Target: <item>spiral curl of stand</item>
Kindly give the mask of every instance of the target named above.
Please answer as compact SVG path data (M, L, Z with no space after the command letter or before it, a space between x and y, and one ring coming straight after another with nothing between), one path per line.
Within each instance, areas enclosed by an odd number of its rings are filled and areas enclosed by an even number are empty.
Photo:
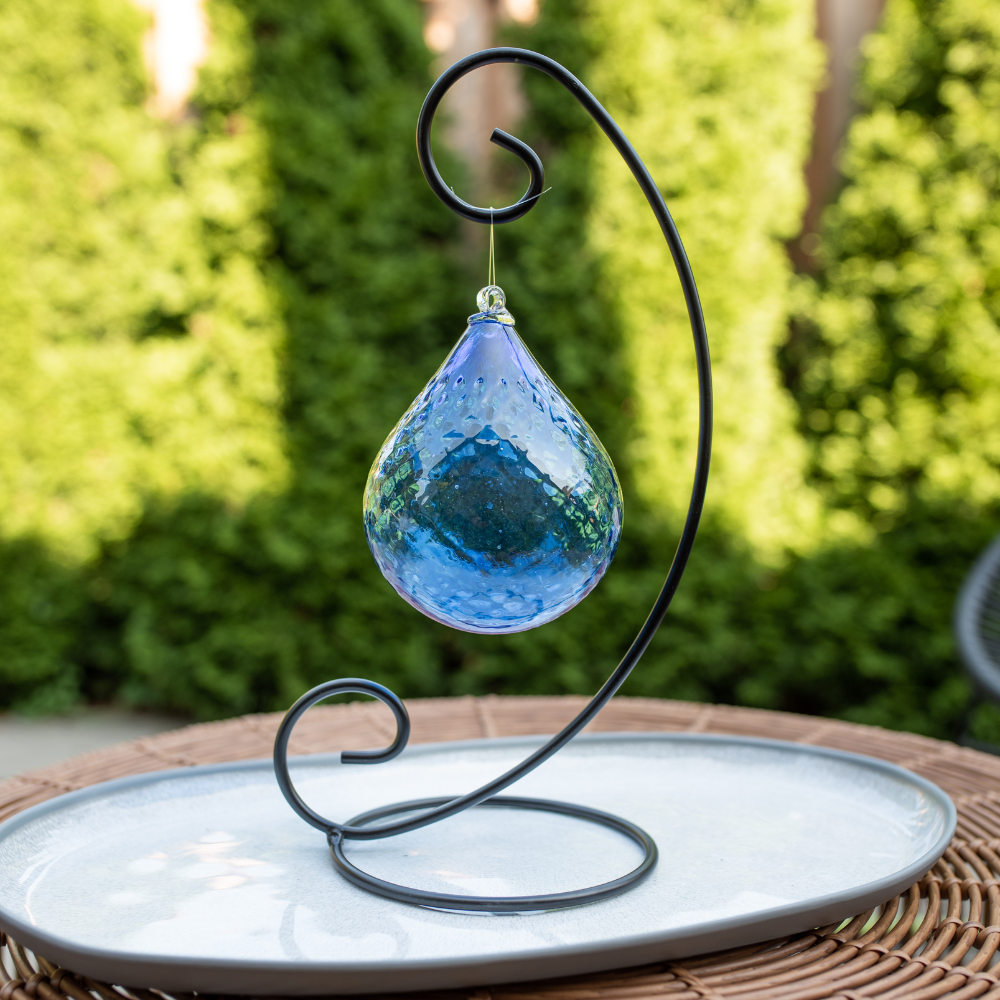
M657 861L656 843L642 829L617 816L569 803L497 795L561 750L593 720L621 686L651 642L671 603L690 555L703 508L710 462L712 431L712 397L710 356L704 319L695 281L681 239L663 198L643 162L607 111L573 74L552 59L529 50L505 47L483 50L455 63L433 84L421 109L417 126L417 151L423 174L440 201L463 218L483 224L503 224L521 218L536 205L544 185L544 166L528 144L496 128L490 141L515 154L527 167L530 178L526 193L514 204L500 209L475 207L461 199L443 182L432 155L430 139L433 117L447 90L462 77L480 67L498 63L526 64L549 75L573 94L609 138L631 170L658 221L669 248L685 298L695 348L699 393L699 436L691 498L685 524L668 574L652 609L627 653L591 701L572 721L519 764L478 789L458 797L414 800L372 810L341 824L320 816L303 801L293 787L288 768L288 743L295 724L309 707L337 693L358 693L373 696L388 706L396 718L397 732L392 744L379 751L343 751L341 761L346 764L379 764L401 754L409 738L410 722L402 701L386 687L368 680L351 678L328 681L307 692L292 706L280 725L273 750L277 782L288 803L303 820L326 833L335 865L345 878L364 889L401 902L449 909L507 912L550 909L605 899L634 887L651 873ZM643 862L625 876L599 885L569 892L515 897L468 896L425 891L381 880L354 866L343 851L346 841L383 839L419 829L479 805L492 808L516 808L558 813L611 828L634 841L644 852ZM410 815L392 822L372 824L402 814Z

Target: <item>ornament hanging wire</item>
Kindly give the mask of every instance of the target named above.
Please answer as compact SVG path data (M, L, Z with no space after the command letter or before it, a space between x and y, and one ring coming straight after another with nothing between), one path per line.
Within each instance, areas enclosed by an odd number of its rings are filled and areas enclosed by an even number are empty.
M496 286L495 254L494 231L493 208L491 205L490 210L491 215L490 224L490 232L489 255L487 286Z
M512 769L479 788L462 796L409 801L372 810L339 824L318 814L302 800L293 786L288 769L288 744L294 726L309 707L334 695L344 693L367 694L386 704L396 717L397 733L391 745L379 751L343 751L342 764L378 764L392 759L404 750L410 734L409 718L401 700L389 689L368 679L348 678L329 681L307 692L289 710L278 729L274 750L276 781L289 804L302 819L326 833L335 865L342 875L357 886L397 901L447 909L510 912L551 909L609 898L635 886L650 874L657 861L657 847L647 833L625 819L582 806L558 801L497 795L561 750L593 720L621 686L651 642L670 605L690 555L703 508L709 470L712 433L712 398L710 356L705 325L695 280L677 229L661 194L643 162L607 111L573 74L551 58L528 50L506 47L483 50L455 63L433 84L423 104L417 123L417 149L421 168L432 190L445 205L465 219L491 226L491 273L493 268L492 225L516 221L532 209L543 192L544 168L538 156L526 143L496 128L490 141L514 154L528 167L530 181L525 193L517 203L498 209L476 207L459 198L440 176L431 151L430 134L434 115L446 91L462 77L480 67L502 62L535 67L566 87L594 119L628 165L654 213L669 248L681 284L693 336L699 391L699 434L691 500L677 549L664 583L652 609L624 657L591 701L568 725ZM618 879L574 891L527 896L472 896L430 892L382 880L353 865L344 851L348 840L375 840L399 835L446 819L474 806L536 810L566 815L616 830L643 849L644 859L635 869Z

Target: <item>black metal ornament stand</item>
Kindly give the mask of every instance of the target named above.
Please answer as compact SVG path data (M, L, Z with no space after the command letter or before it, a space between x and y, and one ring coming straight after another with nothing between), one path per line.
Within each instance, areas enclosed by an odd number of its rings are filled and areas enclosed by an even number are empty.
M529 169L530 184L522 199L501 209L475 207L456 196L439 175L431 150L430 138L432 119L445 93L459 79L479 67L497 63L514 63L538 68L567 88L601 127L630 168L659 223L671 253L686 302L696 353L699 393L699 437L692 494L684 527L666 580L647 619L623 659L589 704L561 731L514 768L465 796L402 802L366 812L342 824L320 816L301 799L290 780L287 756L289 738L298 720L313 705L338 693L358 693L372 696L387 705L395 716L398 731L390 747L375 751L345 751L340 755L343 764L378 764L392 759L405 748L411 727L403 702L388 688L368 680L352 678L332 680L309 691L292 706L279 727L274 747L274 765L278 784L288 803L305 821L326 833L336 868L350 882L381 896L407 903L448 909L506 912L552 909L606 899L632 888L649 875L658 860L656 844L642 829L622 818L578 805L550 800L501 796L497 794L542 764L578 735L613 697L649 645L674 596L692 548L703 507L709 469L712 431L712 391L708 341L696 284L679 235L665 203L643 162L605 109L574 75L549 57L527 50L507 47L483 50L455 63L432 86L422 106L417 125L417 153L425 177L438 198L461 217L483 224L512 222L532 210L544 188L544 167L534 150L516 138L495 128L490 140L518 156ZM537 810L565 815L608 827L635 841L645 854L637 868L613 881L569 892L513 897L471 896L430 892L381 880L354 866L344 852L345 841L390 838L443 820L475 806ZM400 815L394 822L377 823Z

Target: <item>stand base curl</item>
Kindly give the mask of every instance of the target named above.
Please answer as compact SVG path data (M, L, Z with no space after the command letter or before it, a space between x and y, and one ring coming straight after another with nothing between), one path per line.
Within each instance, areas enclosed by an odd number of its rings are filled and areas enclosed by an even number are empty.
M629 890L648 876L656 865L658 855L655 843L645 831L621 817L583 806L552 800L494 795L553 754L553 741L492 783L464 796L429 798L398 803L370 810L342 824L323 817L305 803L294 788L288 766L288 744L295 725L308 708L333 695L355 693L371 695L390 708L398 723L394 742L382 750L346 751L341 754L342 764L379 764L395 758L405 748L410 732L410 719L403 703L393 692L378 683L354 677L325 682L305 694L293 705L278 728L274 752L275 775L280 788L290 806L309 824L325 832L337 870L348 880L359 887L395 901L436 908L490 912L519 912L545 910L599 901ZM643 860L636 868L619 879L570 892L510 897L470 896L432 892L384 881L356 867L345 854L345 841L382 839L418 829L477 806L542 811L568 816L610 828L635 842L644 852ZM370 825L403 814L416 814L394 822ZM569 741L563 730L562 743Z
M328 838L335 866L346 879L359 887L395 901L437 908L489 912L522 912L554 909L594 902L612 897L634 887L652 872L658 857L656 845L652 838L641 828L615 815L573 804L553 800L518 797L496 796L480 803L478 807L509 808L551 812L580 819L610 828L635 842L644 852L644 859L635 869L618 879L582 889L548 894L501 897L449 894L421 890L382 880L354 866L344 852L345 836L332 830ZM359 815L348 821L350 827L362 827L371 822L409 812L436 808L451 802L451 797L415 800L382 807Z

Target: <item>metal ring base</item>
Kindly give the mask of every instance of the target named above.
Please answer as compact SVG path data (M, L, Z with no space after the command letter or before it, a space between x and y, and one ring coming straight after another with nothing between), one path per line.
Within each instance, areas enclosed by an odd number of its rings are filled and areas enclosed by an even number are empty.
M658 855L656 844L643 829L615 815L573 804L552 800L517 797L495 796L480 803L479 807L532 809L569 816L598 824L617 831L639 845L644 850L644 858L636 868L619 879L574 891L538 895L498 897L449 894L421 890L382 880L356 867L344 854L345 838L333 829L327 834L334 863L341 875L360 888L399 902L444 909L495 912L522 912L554 909L594 902L612 897L633 888L648 876L655 866ZM405 812L436 808L453 800L448 797L402 802L372 810L351 819L347 825L353 827Z

